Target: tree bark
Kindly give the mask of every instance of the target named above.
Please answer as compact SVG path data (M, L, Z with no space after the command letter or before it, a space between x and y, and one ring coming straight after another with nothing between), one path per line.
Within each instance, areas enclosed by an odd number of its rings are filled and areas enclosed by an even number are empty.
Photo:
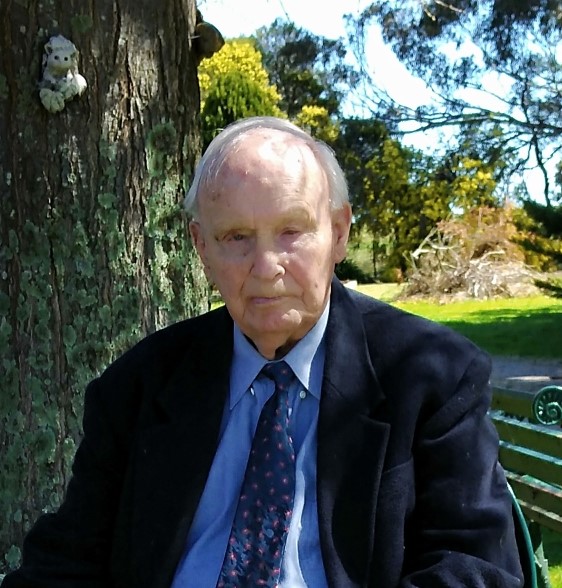
M195 25L195 0L98 0L89 3L82 0L0 0L0 570L17 565L22 537L40 512L57 506L63 494L80 429L83 386L111 360L146 333L207 308L207 285L187 235L187 222L180 205L200 151L199 100L196 60L190 43ZM47 112L38 96L45 42L59 34L73 41L80 53L79 68L88 85L84 93L68 101L61 112Z

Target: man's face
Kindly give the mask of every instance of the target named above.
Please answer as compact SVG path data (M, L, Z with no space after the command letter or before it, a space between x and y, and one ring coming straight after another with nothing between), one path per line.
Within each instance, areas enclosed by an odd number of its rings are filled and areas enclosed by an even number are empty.
M251 339L262 354L270 359L285 353L314 326L328 302L334 264L344 259L351 218L350 208L346 205L339 210L331 210L326 179L310 150L285 133L270 131L256 131L245 138L234 154L228 156L214 181L199 195L199 218L190 225L192 237L210 278L218 288L232 317L243 333Z

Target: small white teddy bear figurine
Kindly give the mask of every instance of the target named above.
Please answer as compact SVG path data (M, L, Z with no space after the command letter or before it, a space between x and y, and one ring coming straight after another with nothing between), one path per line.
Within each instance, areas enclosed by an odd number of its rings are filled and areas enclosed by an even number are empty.
M65 106L65 102L83 93L87 86L85 78L78 73L78 51L75 45L61 34L50 38L44 47L45 51L43 58L43 77L40 83L40 98L43 105L49 112L54 113L62 111Z

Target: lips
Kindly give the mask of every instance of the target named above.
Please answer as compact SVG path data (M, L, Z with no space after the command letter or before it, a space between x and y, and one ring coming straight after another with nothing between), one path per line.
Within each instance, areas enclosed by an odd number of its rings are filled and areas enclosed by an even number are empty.
M255 296L251 297L251 299L254 304L264 305L276 303L282 299L282 296Z

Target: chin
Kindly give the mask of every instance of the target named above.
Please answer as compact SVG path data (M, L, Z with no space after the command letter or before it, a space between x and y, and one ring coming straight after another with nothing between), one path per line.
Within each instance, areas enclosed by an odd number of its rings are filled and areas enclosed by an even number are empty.
M260 336L277 337L287 340L297 340L303 337L312 327L315 323L317 318L309 315L304 315L295 311L274 317L262 318L254 323L254 331Z

